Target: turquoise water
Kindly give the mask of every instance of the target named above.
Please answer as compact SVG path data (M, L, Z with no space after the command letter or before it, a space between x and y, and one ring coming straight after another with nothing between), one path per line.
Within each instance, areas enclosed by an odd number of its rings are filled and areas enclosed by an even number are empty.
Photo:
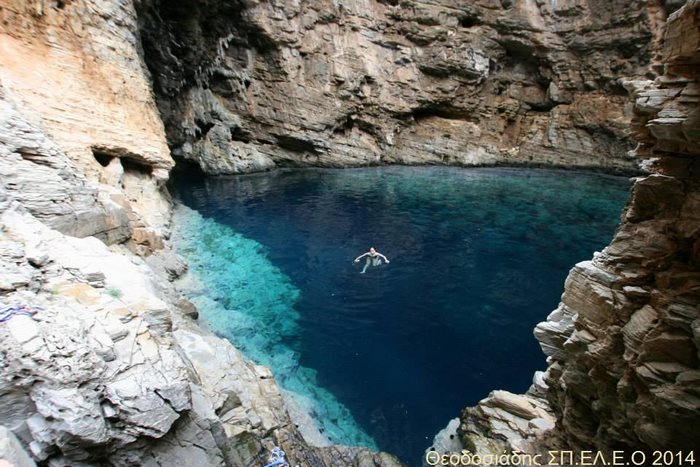
M339 443L377 448L373 439L358 426L347 408L318 383L315 370L300 365L298 352L293 344L302 331L299 325L299 312L294 308L301 294L288 277L268 259L266 250L260 243L236 233L232 229L183 206L177 206L174 212L172 242L189 263L190 273L181 285L200 312L200 319L204 325L218 335L229 339L249 358L272 369L279 384L293 395L299 405L312 415L328 438Z
M394 167L372 169L281 171L265 174L203 180L176 181L172 188L185 207L175 211L173 242L191 266L188 294L198 306L205 325L230 340L256 362L270 366L282 387L299 398L332 442L368 446L396 453L409 465L420 465L420 457L435 433L466 406L472 405L496 388L520 392L528 388L533 371L544 368L544 357L532 335L532 328L557 306L569 268L609 243L627 196L627 179L562 171ZM353 259L373 245L392 262L360 272L365 262L353 263Z

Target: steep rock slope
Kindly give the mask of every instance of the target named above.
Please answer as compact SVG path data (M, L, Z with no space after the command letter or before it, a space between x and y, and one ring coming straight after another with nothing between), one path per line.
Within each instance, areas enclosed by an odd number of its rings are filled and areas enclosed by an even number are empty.
M144 254L161 246L161 237L166 231L170 201L162 187L173 165L165 139L164 129L153 99L148 75L142 59L132 2L107 0L85 1L6 0L0 9L0 82L3 100L20 111L26 124L45 133L53 142L53 150L63 153L62 169L44 164L43 171L58 170L60 178L81 178L79 185L89 185L119 206L113 219L121 225L121 231L130 230L133 250ZM57 221L53 225L72 235L100 235L107 240L121 241L123 237L102 233L103 226L79 216L80 226ZM41 192L41 185L32 186L15 167L4 168L2 183L11 192ZM22 157L24 166L31 163L42 165L42 156L33 154L31 146L10 149ZM63 208L84 213L94 208L74 199L71 205ZM12 166L4 156L0 163Z
M634 97L633 133L639 144L634 153L645 160L651 174L636 179L619 229L610 245L590 261L579 262L570 272L560 306L534 330L549 363L546 372L537 372L527 395L514 395L496 391L473 408L466 409L460 418L436 438L434 449L440 453L465 447L481 455L497 454L514 449L548 459L547 449L600 451L610 463L612 450L683 451L685 456L699 445L700 429L700 106L700 1L692 0L669 17L661 58L665 66L663 75L653 81L626 81ZM452 433L459 441L450 441L446 435Z
M570 320L559 340L545 343L544 351L553 358L546 376L550 387L548 398L559 415L558 424L567 440L581 446L626 446L639 449L696 449L700 433L700 271L700 77L700 1L692 0L669 18L663 51L664 75L653 82L629 82L635 97L633 128L638 143L637 156L651 157L651 175L636 180L618 232L610 245L590 262L579 265L570 272L557 321Z
M505 163L632 169L637 165L625 154L631 147L626 136L629 121L623 111L627 95L617 78L650 74L666 12L662 2L552 1L423 1L279 2L232 0L198 2L139 0L137 7L146 58L173 154L195 163L210 174L245 172L289 165L345 166L387 163L471 165Z

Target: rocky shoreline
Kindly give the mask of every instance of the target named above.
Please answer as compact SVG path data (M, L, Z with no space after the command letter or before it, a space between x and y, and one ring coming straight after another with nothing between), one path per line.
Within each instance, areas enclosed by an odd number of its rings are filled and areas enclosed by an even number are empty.
M335 465L336 459L343 459L343 465L359 465L360 459L378 466L400 465L392 457L358 448L316 447L303 437L312 427L301 427L290 418L284 398L267 368L250 363L228 342L201 330L186 314L188 307L169 281L186 267L170 253L160 252L141 260L118 247L111 249L95 238L76 239L53 231L16 206L2 213L3 238L2 249L3 259L25 260L17 268L33 272L24 283L16 278L13 292L3 291L3 302L28 303L37 311L33 316L15 315L2 328L2 423L28 446L34 460L52 465L65 465L106 463L115 465L253 465L264 462L273 447L279 446L293 459L313 465Z
M509 450L536 452L549 447L584 448L685 449L697 440L698 404L699 317L698 118L698 0L608 6L594 12L594 2L478 1L467 7L449 2L352 2L348 5L209 0L196 4L150 0L43 1L8 0L0 10L0 296L10 318L0 327L0 456L17 465L263 465L278 446L294 466L400 466L392 455L325 444L288 404L269 371L246 360L232 345L201 330L195 325L196 310L171 285L187 267L168 247L172 201L165 185L175 161L194 163L210 175L295 166L347 166L371 164L527 164L635 171L623 85L637 96L631 123L638 157L653 158L644 167L653 173L636 181L620 230L609 247L594 259L576 266L567 280L561 306L535 331L550 364L524 396L496 391L449 426L433 444L444 451L466 448L479 453ZM622 78L660 75L655 81L618 81ZM663 42L665 14L674 10Z
M647 159L650 175L636 178L619 229L610 245L590 260L579 263L569 273L560 305L533 332L547 358L548 370L535 373L532 386L524 396L495 391L475 407L468 408L435 438L433 449L441 454L466 449L482 458L515 451L547 459L548 450L602 453L595 466L611 461L612 452L694 452L700 432L696 429L700 408L697 396L700 354L698 275L698 232L700 220L697 216L699 135L698 104L698 67L700 63L700 38L698 34L699 1L691 1L669 18L662 54L665 65L664 75L654 81L627 81L635 102L632 128L638 143L635 156ZM569 457L571 462L582 461L577 457Z

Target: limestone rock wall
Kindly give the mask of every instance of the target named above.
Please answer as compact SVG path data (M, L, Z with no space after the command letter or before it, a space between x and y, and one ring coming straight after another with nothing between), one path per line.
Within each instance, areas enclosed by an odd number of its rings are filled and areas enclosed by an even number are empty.
M95 236L109 243L125 242L131 237L132 231L129 225L127 211L108 195L99 191L96 184L91 184L60 148L36 127L24 119L15 105L7 100L4 89L0 88L0 210L4 210L14 200L48 225L67 234L80 237Z
M548 398L558 415L558 424L566 440L574 445L604 447L624 446L637 449L693 449L700 438L700 275L700 53L700 1L692 0L669 18L663 47L664 75L653 82L629 82L635 98L633 132L638 141L637 156L654 158L648 163L653 174L636 180L618 232L609 246L591 261L579 264L570 272L560 308L535 331L551 361L546 378L549 385Z
M43 465L256 466L268 464L273 447L281 447L291 465L397 467L401 464L391 455L312 441L324 439L317 429L300 418L290 418L285 400L269 370L246 360L229 342L201 331L188 316L194 307L179 296L169 280L184 272L186 265L164 249L144 259L129 252L125 247L107 246L95 238L72 238L44 225L16 201L8 201L0 215L0 304L22 304L36 311L33 316L18 314L0 324L0 458L30 466L35 461ZM31 462L22 450L31 454Z
M47 174L52 164L62 165L63 177L78 177L83 181L61 190L72 192L78 197L94 196L97 190L123 206L128 218L125 228L130 230L137 249L144 253L161 246L160 237L167 232L170 201L162 187L173 164L166 142L163 125L156 108L146 67L143 62L134 9L131 2L105 0L91 1L5 0L0 9L0 82L4 101L18 112L27 124L53 141L52 154L61 153L62 162L44 163ZM26 193L39 190L38 186L27 189L27 181L4 172L2 184ZM22 155L25 161L41 164L51 158L45 155L30 156L37 149L17 147L9 150ZM96 233L92 227L70 226L64 232L84 236ZM57 209L84 211L92 208L66 205ZM88 193L80 194L86 182L92 185ZM5 121L14 117L6 114ZM95 219L92 223L106 222Z
M602 453L610 463L612 451L697 450L700 430L700 105L700 0L689 0L683 5L674 5L664 33L658 58L663 64L663 74L653 81L633 80L624 81L633 98L632 136L639 142L634 153L651 173L635 180L619 228L609 246L589 260L579 263L569 272L561 304L533 331L547 358L548 370L535 373L532 386L524 396L495 391L453 421L433 441L431 456L467 449L482 457L516 451L549 460L548 450L566 450L578 454L585 450Z
M139 0L137 6L146 59L173 154L199 165L207 174L236 173L293 165L347 166L387 163L476 165L485 164L540 164L630 170L637 166L626 154L632 147L627 137L626 94L618 79L624 76L652 76L666 9L659 1L612 2L591 0L551 1L538 0L420 1L357 0L352 2L227 0L198 2Z

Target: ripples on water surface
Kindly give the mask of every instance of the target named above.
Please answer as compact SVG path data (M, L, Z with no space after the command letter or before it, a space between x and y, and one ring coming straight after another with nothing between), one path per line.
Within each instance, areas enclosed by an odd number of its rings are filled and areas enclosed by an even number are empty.
M497 388L520 392L528 388L534 370L544 368L544 357L532 335L532 328L557 306L569 268L609 243L627 195L628 180L606 176L557 171L396 167L367 169L290 171L175 183L176 196L191 209L177 209L173 241L191 265L190 294L207 326L229 339L257 362L271 366L280 384L320 419L321 426L334 442L366 445L397 453L408 465L420 465L421 453L447 421ZM392 262L359 274L363 264L351 261L373 245Z

